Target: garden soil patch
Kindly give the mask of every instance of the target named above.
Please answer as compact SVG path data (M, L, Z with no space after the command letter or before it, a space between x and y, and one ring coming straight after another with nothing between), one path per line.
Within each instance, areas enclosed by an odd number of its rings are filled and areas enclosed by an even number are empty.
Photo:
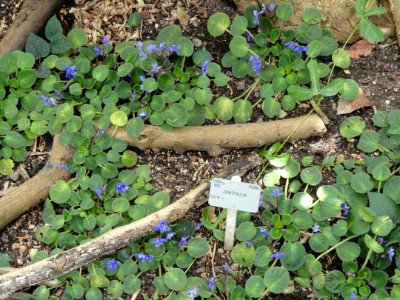
M217 11L222 11L231 16L237 14L233 2L221 0L176 0L154 1L146 5L141 5L136 1L111 0L97 1L76 1L75 5L63 9L59 14L66 28L77 27L82 28L89 33L89 40L93 43L99 42L103 36L107 36L113 43L128 40L148 39L154 37L163 26L174 23L182 26L184 34L193 40L196 50L205 48L213 54L214 59L219 60L228 49L227 35L214 39L208 34L206 24L208 16ZM138 151L140 164L149 164L152 170L153 182L156 191L168 191L171 195L171 199L177 199L185 194L203 180L209 178L225 166L241 157L257 152L261 149L246 149L233 151L215 158L206 153L193 151L180 154L165 150L155 153L150 150ZM351 78L357 81L373 104L375 108L363 108L351 114L361 116L371 126L371 119L374 109L385 110L400 108L400 51L394 40L386 40L383 44L374 46L370 56L354 59L348 71L335 71L336 76ZM327 126L328 132L323 136L298 141L286 147L286 151L292 152L295 158L300 158L306 155L314 155L318 163L327 155L337 155L342 154L347 158L361 156L354 144L341 139L338 128L340 123L350 115L337 115L336 110L339 99L334 97L324 99L321 108L330 121ZM47 248L34 239L34 231L43 224L40 214L43 207L39 205L23 215L0 232L0 252L6 252L11 256L11 267L20 267L29 263L32 251ZM0 191L23 181L24 177L31 177L46 164L47 154L51 146L47 138L38 139L35 147L29 150L27 159L13 175L0 177ZM20 0L10 1L0 0L0 39L6 32L21 4ZM219 91L231 98L238 95L249 86L245 80L233 79L226 90ZM223 244L218 242L215 248L214 266L221 267L229 258L229 253L223 250ZM293 294L275 296L270 299L301 299L312 298L311 292L297 287ZM211 264L209 257L194 264L193 271L205 277L209 276ZM142 13L143 19L141 26L133 29L127 25L127 19L132 12L137 10ZM151 281L154 274L142 274L143 289L151 294L152 288ZM309 112L310 106L304 103L293 112L289 113L286 117L293 117ZM201 210L193 210L188 214L187 219L197 223L201 215ZM253 182L260 170L256 169L243 178L243 182ZM266 117L261 113L257 113L252 121L265 121ZM249 99L254 103L258 100L256 91ZM330 182L330 174L326 174L325 181ZM199 231L199 235L208 235L206 231Z

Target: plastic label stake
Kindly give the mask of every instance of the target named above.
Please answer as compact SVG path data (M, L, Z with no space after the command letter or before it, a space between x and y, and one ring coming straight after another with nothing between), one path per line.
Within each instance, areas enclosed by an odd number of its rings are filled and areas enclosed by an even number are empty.
M246 183L242 183L240 176L233 176L231 181L223 179L216 178L211 181L211 185L208 204L218 207L227 208L224 249L227 250L232 250L234 242L237 212L239 210L249 212L256 212L258 211L261 188L257 185Z

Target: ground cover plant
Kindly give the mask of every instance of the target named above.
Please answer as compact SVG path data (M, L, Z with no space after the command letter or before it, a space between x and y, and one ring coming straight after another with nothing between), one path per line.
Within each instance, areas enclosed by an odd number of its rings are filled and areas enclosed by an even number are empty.
M0 60L1 78L0 97L3 103L1 174L11 174L15 162L23 160L25 148L39 135L61 133L62 142L77 149L68 165L46 166L61 168L75 174L69 182L59 181L51 189L42 215L46 224L37 231L36 238L54 249L51 253L39 252L33 257L35 261L72 247L116 227L140 218L170 204L168 193L147 194L152 190L150 168L144 165L136 167L138 155L127 148L127 143L113 138L115 128L125 126L129 137L139 137L146 121L168 129L190 125L202 125L208 118L241 123L249 121L254 110L260 102L263 113L270 118L278 116L281 110L294 110L298 101L317 100L340 93L343 99L351 100L358 96L358 85L350 79L330 79L334 66L347 68L350 62L348 55L318 24L322 17L317 10L309 9L304 14L304 23L295 30L281 31L273 26L272 20L276 17L285 20L291 16L291 5L270 5L266 7L251 7L232 21L224 14L217 13L210 17L208 29L211 35L217 37L227 32L232 35L230 50L221 61L223 68L232 68L233 77L254 77L254 82L244 94L232 99L225 97L213 98L213 88L225 85L229 79L207 51L194 51L192 42L182 35L178 26L171 25L161 30L155 41L129 42L113 45L106 37L99 45L86 45L85 33L77 29L64 36L60 25L54 16L44 30L49 42L32 34L27 43L26 53L19 51L7 54ZM193 264L208 253L210 239L223 240L224 212L213 222L206 211L202 217L203 231L213 233L208 238L192 236L201 225L181 221L173 225L162 222L155 229L158 234L133 244L110 257L90 265L85 272L75 271L60 278L66 299L102 299L103 291L111 298L134 293L141 286L140 275L148 271L160 272L154 280L155 294L142 297L168 296L172 299L203 298L261 298L271 293L282 293L295 283L310 288L322 299L338 293L346 298L367 297L374 299L397 296L397 273L385 273L395 256L397 212L395 193L397 183L398 133L396 120L397 110L388 114L380 113L373 120L381 128L379 132L365 131L362 120L350 119L340 129L344 137L351 139L361 134L358 148L368 153L380 150L381 156L363 161L346 160L327 156L322 166L312 165L312 158L306 158L299 164L288 154L278 154L283 144L276 144L260 153L275 169L263 175L265 186L259 216L242 213L238 218L237 243L231 254L232 261L240 267L233 270L228 262L205 278L190 276ZM382 40L381 34L368 20L368 16L381 13L380 9L366 10L366 1L357 1L356 10L361 17L360 32L373 41ZM342 262L341 269L324 274L320 261L334 252ZM322 179L321 169L335 172L337 183L327 186L319 186ZM50 299L52 289L42 285L31 293L35 299ZM257 85L261 86L259 103L252 103L247 99ZM319 56L333 57L331 65L315 60ZM2 256L4 265L8 256ZM135 25L136 14L131 21Z

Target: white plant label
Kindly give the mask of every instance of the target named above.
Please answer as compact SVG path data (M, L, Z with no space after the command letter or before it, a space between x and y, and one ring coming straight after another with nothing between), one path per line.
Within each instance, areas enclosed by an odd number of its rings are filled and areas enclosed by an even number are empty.
M223 179L215 178L211 180L211 185L208 203L213 206L237 210L249 212L257 212L259 207L259 203L261 190L260 186L252 184L227 180Z

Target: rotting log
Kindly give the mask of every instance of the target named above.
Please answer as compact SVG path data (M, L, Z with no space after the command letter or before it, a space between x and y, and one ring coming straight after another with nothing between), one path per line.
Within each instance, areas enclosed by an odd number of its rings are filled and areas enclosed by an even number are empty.
M0 276L0 299L9 299L12 294L17 291L30 286L36 285L86 265L106 255L110 254L136 240L147 235L153 231L154 226L162 220L166 220L172 222L184 217L191 208L201 206L207 199L204 194L208 189L210 185L209 179L207 180L178 200L166 207L137 221L111 230L104 234L81 245L51 257L28 266L10 271ZM235 175L242 176L255 167L261 164L261 160L256 154L243 159L225 168L216 175L216 177L229 178Z
M308 117L304 116L295 118L258 123L190 127L178 128L168 132L150 125L146 125L141 137L137 139L131 139L123 128L118 129L114 137L127 141L129 145L141 149L149 148L158 151L162 149L169 149L178 152L183 152L189 150L206 151L213 157L234 149L260 147L278 141L282 141L292 133L290 141L321 135L326 132L326 127L318 115L313 114ZM69 178L70 174L56 167L50 168L45 167L36 175L19 186L6 191L5 195L0 198L0 230L10 222L26 211L39 203L48 193L51 186L55 181ZM73 148L60 144L58 135L53 139L53 145L49 162L51 165L65 164L73 153ZM110 127L109 133L114 130Z
M10 188L6 192L0 199L0 230L13 220L34 206L40 203L41 199L47 196L51 185L58 180L70 178L70 173L63 171L56 167L49 168L45 167L30 179L29 179L19 186ZM73 152L73 148L59 144L59 135L56 135L53 140L53 144L50 158L48 162L49 165L65 164Z
M10 27L6 35L0 40L0 56L7 52L24 48L27 38L30 32L39 33L43 28L49 17L60 9L65 2L65 0L24 0L20 11Z
M151 149L155 151L162 149L169 149L179 153L190 150L202 151L206 151L213 156L217 156L230 150L244 148L260 147L278 141L282 141L294 131L289 141L307 138L311 136L318 136L323 134L327 131L324 123L318 115L313 114L306 118L304 116L293 118L267 122L240 124L205 126L197 126L178 128L168 132L158 127L150 125L146 126L139 139L133 139L129 137L124 129L117 130L115 136L128 142L129 145L142 149ZM111 133L113 129L108 130Z

